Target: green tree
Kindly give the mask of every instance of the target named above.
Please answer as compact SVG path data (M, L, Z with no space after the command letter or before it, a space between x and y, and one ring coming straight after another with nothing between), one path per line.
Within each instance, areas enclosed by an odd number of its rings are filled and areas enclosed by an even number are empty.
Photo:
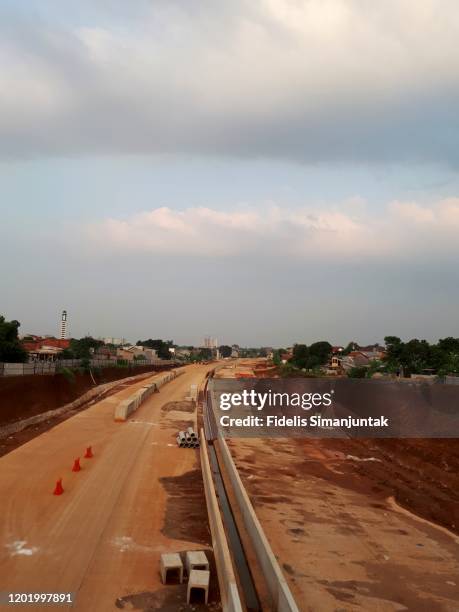
M319 341L310 345L309 350L309 368L313 369L324 365L328 362L332 349L332 347L330 343L326 341Z
M459 374L459 338L448 337L439 340L437 344L431 347L431 357L432 365L441 376L448 374Z
M431 366L431 356L432 352L429 343L425 340L412 339L404 345L402 355L402 361L405 370L407 374L420 373L425 369L429 369Z
M347 373L348 378L365 378L367 375L367 368L364 366L355 366L357 367L350 368Z
M371 361L370 361L369 365L366 369L366 377L368 378L372 378L373 374L384 371L384 363L379 360L375 359Z
M355 350L358 345L357 344L355 341L352 341L348 343L348 344L343 350L341 353L341 355L347 355L351 352Z
M208 360L212 359L212 350L209 348L201 348L198 355L198 359L201 360Z
M90 336L87 336L80 339L71 339L69 348L72 353L76 358L81 359L89 359L94 351L98 348L104 344L103 341L95 339Z
M27 361L27 353L21 344L18 338L18 331L20 324L17 320L7 321L4 316L0 316L0 362L11 363L22 363Z
M384 338L385 344L385 349L386 353L385 362L387 370L393 372L398 370L403 367L402 360L403 362L403 344L400 338L395 336L387 336Z
M232 350L230 346L226 345L223 345L219 347L219 350L221 357L226 358L231 356Z
M310 354L307 345L303 344L295 344L292 351L293 355L291 360L292 364L301 369L306 369L311 366L309 366L309 362Z
M385 336L386 354L385 363L387 371L393 371L402 370L405 376L410 376L411 374L422 373L423 370L430 369L437 369L434 365L435 360L440 364L443 359L442 350L431 346L426 340L413 339L406 343L402 342L399 337L393 336Z

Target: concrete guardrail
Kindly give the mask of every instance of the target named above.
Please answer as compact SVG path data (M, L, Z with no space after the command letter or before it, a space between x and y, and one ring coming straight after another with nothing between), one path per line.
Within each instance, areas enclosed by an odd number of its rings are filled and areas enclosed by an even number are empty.
M212 538L212 543L218 575L223 612L242 612L243 609L239 595L227 540L221 517L213 481L205 438L202 428L200 434L201 442L200 453L205 495L210 527Z
M223 438L219 437L218 442L224 464L232 485L242 516L244 524L251 539L259 562L265 577L275 608L279 612L300 612L287 583L254 510L236 467L226 442Z
M118 422L124 422L131 414L137 410L142 403L162 386L184 372L181 371L173 370L164 374L160 375L158 379L145 385L135 392L127 399L120 401L115 408L114 420Z

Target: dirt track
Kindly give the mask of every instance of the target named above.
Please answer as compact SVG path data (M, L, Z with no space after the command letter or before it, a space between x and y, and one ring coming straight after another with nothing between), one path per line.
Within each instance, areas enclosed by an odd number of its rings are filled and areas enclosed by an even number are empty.
M171 402L183 401L192 383L199 383L212 366L190 366L182 376L162 387L161 392L150 397L128 423L113 423L114 403L145 383L140 383L105 399L17 449L0 459L0 590L22 592L77 592L77 602L74 609L86 612L125 609L147 609L179 610L184 596L184 586L161 588L158 571L159 554L164 551L179 551L208 547L210 543L201 479L196 477L198 466L198 450L176 448L175 437L178 423L195 418L193 412L161 408ZM199 510L191 515L181 507L181 498L176 492L184 480L187 484L187 493ZM94 447L95 458L82 461L83 471L71 473L73 458L82 455L85 447L90 444ZM65 492L60 498L52 495L55 480L62 475ZM180 530L172 530L177 514L181 517ZM214 586L211 599L216 600L219 592Z

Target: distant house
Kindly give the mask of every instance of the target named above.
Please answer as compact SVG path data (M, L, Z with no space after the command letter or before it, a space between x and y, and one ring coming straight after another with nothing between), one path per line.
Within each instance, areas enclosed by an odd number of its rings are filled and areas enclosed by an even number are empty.
M106 346L101 346L96 349L92 355L92 359L103 361L107 361L109 360L116 361L117 356L116 353L116 349Z
M23 341L22 345L28 354L29 361L54 361L63 350L69 348L70 344L70 339L58 339L53 337L27 336L27 341Z
M361 347L354 343L353 345L354 349L346 355L342 355L344 348L340 346L336 346L332 347L332 351L329 363L327 369L330 373L339 374L345 373L351 369L357 367L368 367L372 361L385 359L385 348L377 344Z
M369 367L372 361L381 360L384 356L384 351L377 350L379 351L372 350L368 351L364 350L355 350L344 356L339 356L335 355L331 357L330 368L336 371L346 372L355 367Z
M335 371L339 369L340 369L340 362L341 360L339 356L333 353L330 359L329 368Z
M285 365L286 363L292 359L293 355L293 353L291 352L287 352L285 353L281 353L280 356L281 363Z
M365 346L356 346L355 349L366 353L385 353L385 348L377 343L376 344Z
M124 338L106 337L103 339L104 344L111 344L117 346L121 346L125 344L125 340Z
M156 350L147 347L139 346L124 346L126 347L116 348L116 355L119 359L123 359L129 361L133 361L136 359L144 359L148 361L152 361L158 358Z
M231 358L238 358L239 356L239 346L237 345L232 345L231 350Z
M120 347L116 349L116 357L121 360L129 361L133 361L134 359L134 353L128 349L130 348L128 347Z

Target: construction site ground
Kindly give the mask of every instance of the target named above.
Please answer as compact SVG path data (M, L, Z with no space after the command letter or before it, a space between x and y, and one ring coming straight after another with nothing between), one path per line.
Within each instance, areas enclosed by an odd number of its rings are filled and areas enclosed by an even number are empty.
M456 440L381 440L261 438L253 439L232 438L228 443L241 477L263 528L301 610L332 612L376 610L380 612L404 610L457 611L459 606L459 445ZM258 377L265 366L263 361L251 359L228 363L216 373L217 378Z
M380 612L405 610L422 611L459 611L459 445L456 439L355 440L347 439L232 438L228 444L255 510L300 609L306 611L342 612L376 610ZM217 378L256 377L261 364L257 359L228 363L216 373Z
M23 593L76 593L76 603L73 609L86 612L126 609L175 611L192 609L186 605L186 584L163 586L160 581L159 562L161 553L201 549L206 551L211 561L210 609L220 609L218 587L210 546L211 542L201 475L198 450L177 448L175 437L178 430L196 423L195 405L185 399L189 394L191 384L200 384L213 365L194 365L184 368L184 373L150 397L126 423L114 423L113 418L114 405L144 385L145 381L130 386L82 411L0 458L0 591ZM74 459L82 456L90 444L95 454L92 459L81 459L82 471L75 473L71 471ZM52 495L56 480L63 477L64 495ZM34 609L49 608L38 605Z
M338 440L288 440L239 439L228 442L237 466L261 523L301 610L322 611L374 610L383 611L406 610L457 611L459 603L459 541L456 526L448 528L425 516L430 515L429 506L435 507L443 499L451 511L454 504L457 517L457 471L434 484L431 478L439 468L426 463L424 470L414 469L414 463L402 459L410 453L391 453L382 440L376 449L370 442ZM422 502L422 511L407 510L398 498L410 486L415 494L424 488L425 495L419 495L418 503ZM456 488L449 488L455 478Z

